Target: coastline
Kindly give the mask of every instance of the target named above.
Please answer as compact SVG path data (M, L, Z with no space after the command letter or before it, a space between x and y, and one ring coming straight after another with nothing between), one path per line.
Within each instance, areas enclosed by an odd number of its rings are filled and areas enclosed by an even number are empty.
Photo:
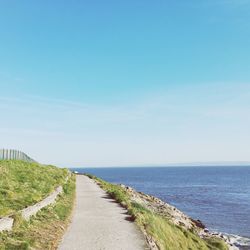
M151 250L166 249L162 247L159 241L164 239L158 238L147 229L148 225L144 221L143 225L138 224L137 219L141 220L140 215L138 216L133 210L134 204L141 209L141 208L153 215L157 216L161 218L182 231L185 236L188 232L199 237L194 241L198 241L197 240L206 242L208 249L220 249L239 250L238 246L227 236L225 234L219 233L210 232L200 220L195 220L185 214L179 210L175 207L151 195L148 195L141 192L138 192L134 189L128 186L121 184L117 185L109 183L92 175L86 174L89 178L91 178L114 199L123 207L127 209L133 221L135 221L142 231L146 239ZM166 241L167 246L170 242ZM124 199L123 194L127 197ZM201 249L197 245L197 249ZM126 200L129 196L129 201Z
M175 207L169 204L154 196L145 194L141 192L138 192L134 189L130 187L120 184L120 186L128 192L129 192L133 200L141 204L146 205L146 207L158 214L160 214L169 219L175 224L184 227L188 230L193 230L203 239L213 237L224 240L230 250L238 250L242 249L237 245L238 242L230 235L224 233L218 232L213 232L208 229L200 220L196 220L190 217Z
M233 167L229 168L223 167L185 167L171 168L167 167L158 168L154 167L148 168L141 168L137 167L131 168L120 168L73 168L81 173L87 172L99 177L111 183L116 184L122 183L144 193L160 198L163 201L176 207L192 218L199 219L204 223L211 233L217 234L220 232L232 242L240 246L242 250L250 249L249 239L250 239L248 206L250 199L249 193L250 187L249 182L250 172L250 168L246 167Z
M228 243L233 245L236 249L243 250L249 250L250 248L250 239L242 236L230 234L224 233L226 232L220 232L210 231L208 232L212 235L217 235L217 236L225 239Z

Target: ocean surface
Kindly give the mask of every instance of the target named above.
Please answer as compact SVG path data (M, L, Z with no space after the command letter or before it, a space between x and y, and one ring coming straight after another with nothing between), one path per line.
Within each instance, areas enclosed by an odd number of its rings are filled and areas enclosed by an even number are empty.
M164 201L173 205L194 219L200 219L206 226L209 230L219 232L235 235L240 245L245 245L245 249L250 249L250 167L233 167L162 167L108 168L91 168L73 169L82 173L90 173L113 183L124 184L132 187L139 191L158 197Z

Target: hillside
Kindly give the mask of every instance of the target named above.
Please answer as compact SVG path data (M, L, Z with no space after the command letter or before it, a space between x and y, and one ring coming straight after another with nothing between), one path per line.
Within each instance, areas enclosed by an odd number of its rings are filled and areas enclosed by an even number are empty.
M35 203L41 200L54 190L58 186L64 182L68 172L66 169L62 169L52 166L48 166L42 165L38 163L30 163L22 161L8 160L1 160L0 163L0 217L13 214L17 211Z
M21 161L4 161L0 160L0 219L4 215L10 215L14 220L13 230L0 232L0 250L27 249L57 249L58 244L67 227L74 204L75 194L75 176L70 174L68 170L50 166L43 165L36 163L29 163ZM39 211L27 221L23 219L18 211L32 204L33 205L49 195L57 186L62 186L62 193L57 197L56 202L45 207Z

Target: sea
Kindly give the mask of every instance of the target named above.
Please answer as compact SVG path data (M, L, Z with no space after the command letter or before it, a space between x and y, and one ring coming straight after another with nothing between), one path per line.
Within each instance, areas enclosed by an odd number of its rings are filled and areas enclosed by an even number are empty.
M242 249L250 249L250 166L222 166L182 167L175 166L173 167L147 167L87 168L74 168L73 170L83 173L90 173L112 183L121 184L130 186L139 191L155 196L176 207L194 219L200 219L210 231L225 233Z

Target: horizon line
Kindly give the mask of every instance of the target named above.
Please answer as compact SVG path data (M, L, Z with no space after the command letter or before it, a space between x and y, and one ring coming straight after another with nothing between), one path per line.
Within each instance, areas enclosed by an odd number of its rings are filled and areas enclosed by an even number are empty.
M165 167L239 167L243 166L246 167L250 167L250 161L222 161L220 162L200 162L180 163L175 163L161 164L157 164L137 165L130 165L124 166L126 165L121 166L117 165L109 166L94 166L72 167L68 167L69 169L84 168L82 169L87 168L87 169L92 168L145 168L160 167L158 168Z

